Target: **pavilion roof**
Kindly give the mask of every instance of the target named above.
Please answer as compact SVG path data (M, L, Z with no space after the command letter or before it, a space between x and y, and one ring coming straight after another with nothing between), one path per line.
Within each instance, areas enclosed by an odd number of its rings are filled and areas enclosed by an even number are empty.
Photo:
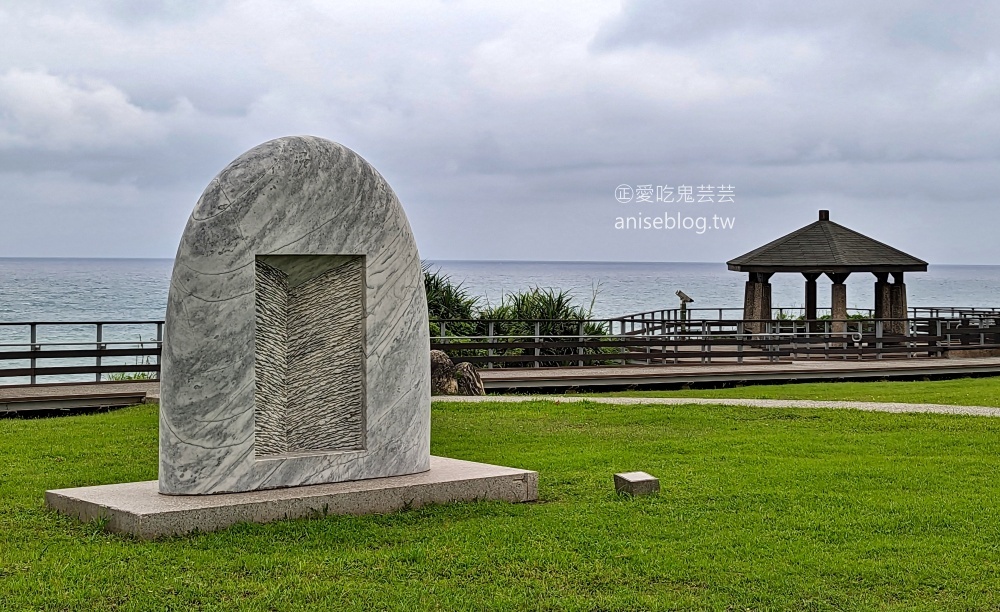
M829 211L821 211L819 220L727 262L729 270L748 272L802 272L825 273L927 271L927 262L829 220Z

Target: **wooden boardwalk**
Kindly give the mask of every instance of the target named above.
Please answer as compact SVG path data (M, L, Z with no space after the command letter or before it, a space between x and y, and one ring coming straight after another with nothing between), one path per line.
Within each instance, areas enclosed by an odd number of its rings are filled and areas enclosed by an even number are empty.
M158 398L159 388L158 380L147 382L116 382L19 386L0 386L0 415L7 413L68 410L77 409L128 406Z
M650 388L700 384L824 381L829 380L901 379L1000 375L1000 357L983 358L854 360L816 360L770 363L722 363L673 365L598 367L480 369L484 384L488 391L566 390L584 388ZM7 413L121 406L159 400L159 382L146 382L66 384L27 386L0 386L0 415Z
M480 372L486 390L555 389L602 387L652 387L706 383L771 382L775 383L854 379L902 379L969 376L1000 375L1000 357L981 358L854 360L813 360L772 363L716 363L706 364L554 368L529 368L484 369Z

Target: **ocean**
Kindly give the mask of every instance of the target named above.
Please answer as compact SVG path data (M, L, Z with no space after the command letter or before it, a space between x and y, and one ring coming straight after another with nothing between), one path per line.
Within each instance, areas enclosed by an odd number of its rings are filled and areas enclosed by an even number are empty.
M592 317L603 318L678 306L677 289L694 298L693 308L741 307L745 275L729 271L720 263L549 262L471 261L431 261L430 265L451 277L484 303L498 303L504 293L536 287L571 290L578 302L588 308L593 304ZM167 259L26 259L0 258L0 338L1 350L10 350L10 343L28 343L27 328L1 325L7 323L40 321L77 322L157 320L164 318L172 261ZM925 273L906 274L909 306L1000 307L1000 266L958 266L934 265ZM799 275L775 275L772 279L773 306L795 308L803 306L803 278ZM94 341L94 325L38 327L38 342ZM874 276L858 273L848 279L848 307L864 309L872 308ZM155 339L155 325L108 326L104 331L104 340L130 342ZM820 279L818 294L820 308L829 303L829 283ZM0 383L25 382L18 379L0 379ZM83 380L87 377L63 377L59 380ZM0 367L16 367L16 362L5 362Z
M589 306L593 299L593 318L604 318L664 308L675 308L680 304L675 292L681 290L693 299L692 308L741 308L746 275L730 271L721 263L520 262L442 261L431 265L461 283L470 293L492 303L498 302L504 293L535 286L571 290L579 302ZM1000 306L1000 266L943 266L930 266L927 273L906 273L909 306L940 306L989 307ZM779 274L771 277L773 307L798 308L804 307L804 280L801 275ZM855 274L848 278L848 308L868 309L873 307L875 277L870 274ZM818 303L821 308L830 303L830 282L823 277L818 282Z
M593 317L600 318L678 306L677 289L694 298L693 308L742 307L744 274L727 271L725 264L709 263L463 261L430 261L431 267L445 273L485 303L497 303L504 293L536 287L570 290L581 304L589 306L593 299ZM163 259L26 259L0 258L0 323L40 321L154 320L163 318L173 260ZM907 273L906 278L910 306L1000 306L1000 266L938 265L923 273ZM789 274L772 276L773 306L793 308L803 306L803 277ZM872 307L874 277L869 274L854 274L848 280L848 306L854 309ZM819 306L829 303L829 283L819 279Z

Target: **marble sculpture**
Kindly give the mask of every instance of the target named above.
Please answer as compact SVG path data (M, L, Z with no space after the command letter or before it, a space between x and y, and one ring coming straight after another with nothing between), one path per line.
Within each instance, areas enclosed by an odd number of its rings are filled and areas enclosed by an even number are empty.
M239 157L210 182L190 217L177 252L169 293L162 362L159 492L176 495L236 492L411 474L429 470L430 403L427 311L419 256L403 209L387 182L370 164L346 147L324 139L306 136L281 138L262 144Z

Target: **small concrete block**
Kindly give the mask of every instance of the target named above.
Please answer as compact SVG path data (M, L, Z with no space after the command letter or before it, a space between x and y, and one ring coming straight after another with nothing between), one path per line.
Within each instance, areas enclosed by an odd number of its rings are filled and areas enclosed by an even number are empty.
M265 523L279 520L322 516L328 514L362 514L385 513L432 504L442 504L460 501L496 500L517 503L537 500L537 472L432 456L430 470L410 475L258 491L210 495L167 495L159 493L156 481L51 490L46 492L46 504L54 510L87 522L100 518L107 519L107 530L130 534L144 539L186 534L196 530L203 532L216 531L240 522Z
M652 476L645 472L637 471L636 472L620 473L614 475L615 489L620 494L626 494L636 496L658 493L660 488L658 478Z

